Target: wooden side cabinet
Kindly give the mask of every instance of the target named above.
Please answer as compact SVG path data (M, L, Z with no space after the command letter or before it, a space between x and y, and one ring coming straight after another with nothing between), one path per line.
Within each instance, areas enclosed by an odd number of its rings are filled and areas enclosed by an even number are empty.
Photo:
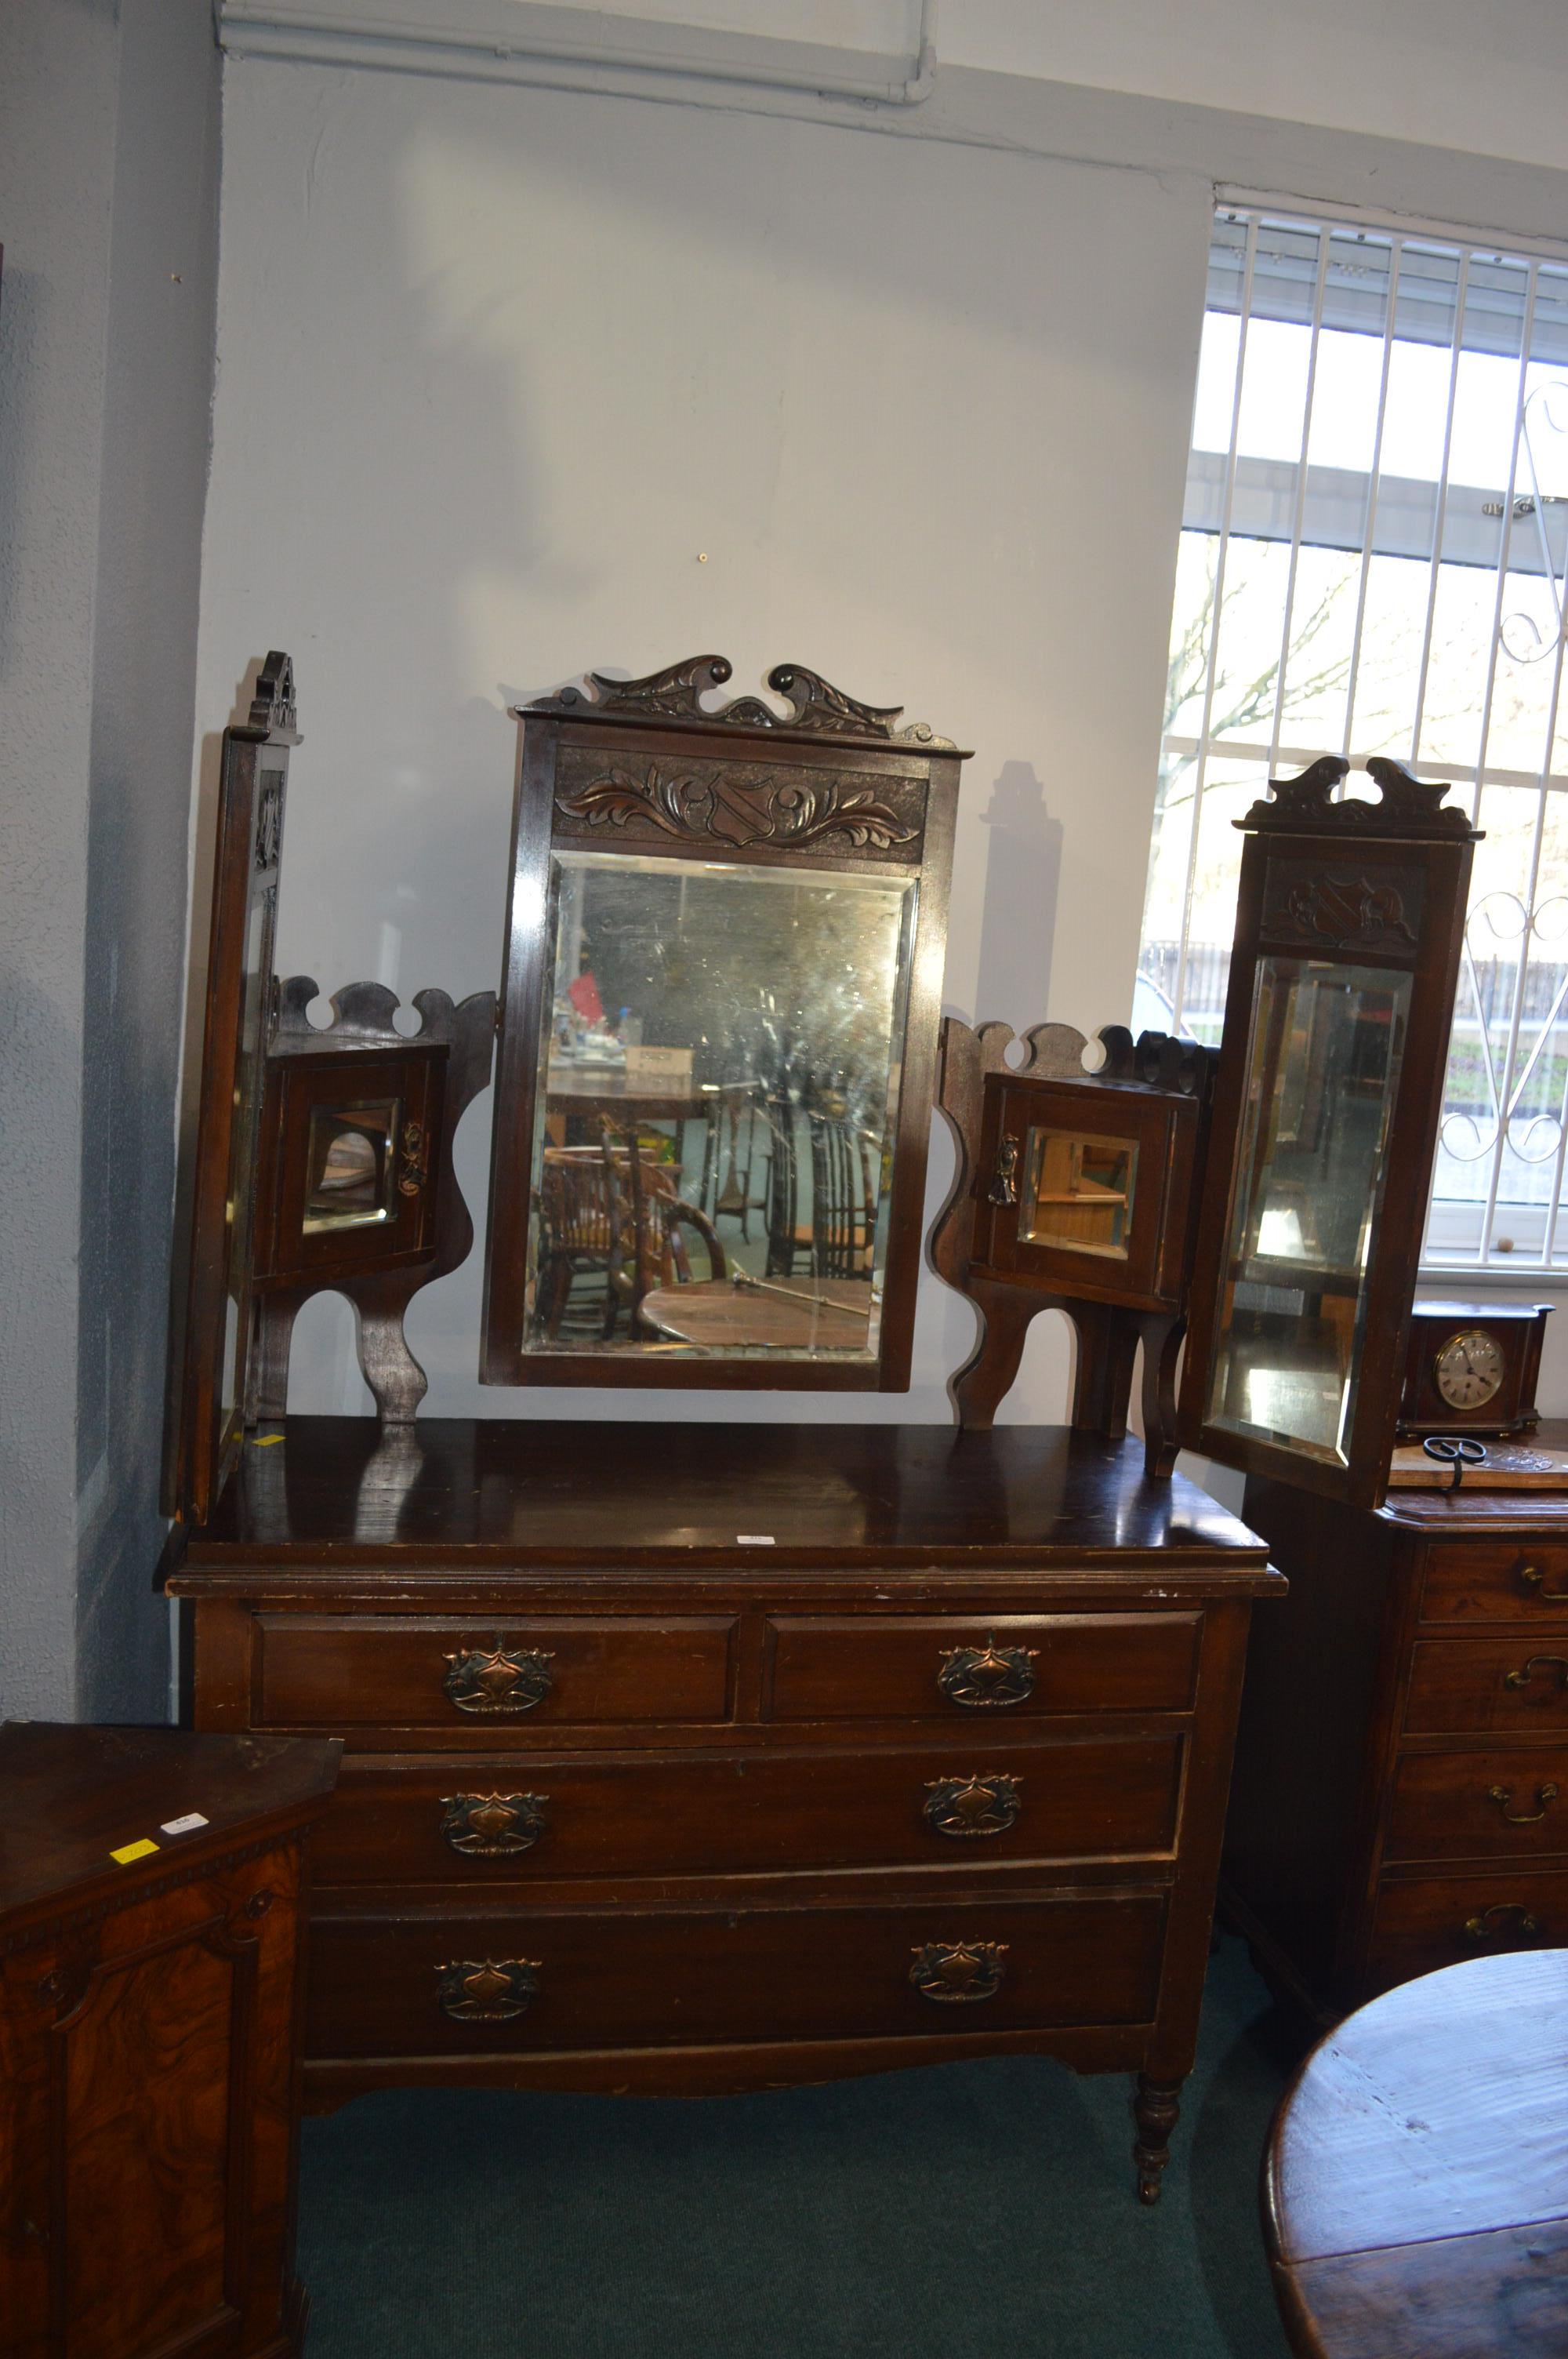
M1223 1903L1275 1984L1326 2024L1393 1985L1465 1960L1509 1950L1568 1946L1568 1494L1481 1488L1395 1491L1377 1512L1313 1499L1283 1483L1249 1482L1244 1513L1290 1581L1289 1595L1252 1629L1224 1862ZM1543 1441L1568 1443L1568 1425L1542 1425Z
M292 2271L307 1833L332 1794L341 1748L335 1741L8 1723L0 1734L0 2356L18 2359L296 2359L307 2305Z

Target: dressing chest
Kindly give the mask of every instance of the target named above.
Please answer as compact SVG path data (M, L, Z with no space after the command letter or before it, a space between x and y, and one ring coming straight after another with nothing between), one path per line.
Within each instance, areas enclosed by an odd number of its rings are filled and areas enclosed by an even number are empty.
M341 1785L319 1838L304 2072L309 2105L392 2082L700 2093L1011 2049L1137 2073L1140 2190L1152 2201L1195 2044L1250 1602L1282 1588L1260 1540L1188 1484L1144 1477L1142 1446L1053 1429L427 1421L388 1436L371 1419L297 1418L254 1440L169 1586L195 1603L196 1715L201 1728L339 1735L346 1745Z
M1253 1480L1243 1510L1292 1583L1281 1608L1260 1617L1252 1640L1227 1845L1227 1904L1271 1977L1327 2021L1393 1984L1468 1958L1520 1947L1568 1946L1568 1495L1519 1489L1488 1491L1472 1478L1454 1491L1397 1491L1375 1512L1305 1497L1293 1487ZM1545 1422L1542 1443L1568 1444L1568 1425Z

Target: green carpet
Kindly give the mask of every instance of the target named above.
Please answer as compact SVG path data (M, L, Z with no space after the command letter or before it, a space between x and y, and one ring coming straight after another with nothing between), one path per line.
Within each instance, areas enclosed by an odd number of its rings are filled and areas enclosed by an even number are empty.
M1287 2068L1275 2017L1239 1944L1227 1941L1212 1962L1200 2050L1160 2207L1147 2212L1135 2201L1125 2077L1082 2080L1046 2060L1000 2058L760 2095L691 2102L482 2093L383 2092L305 2125L299 2269L312 2296L308 2359L1286 2359L1258 2229L1257 2185L1262 2143Z

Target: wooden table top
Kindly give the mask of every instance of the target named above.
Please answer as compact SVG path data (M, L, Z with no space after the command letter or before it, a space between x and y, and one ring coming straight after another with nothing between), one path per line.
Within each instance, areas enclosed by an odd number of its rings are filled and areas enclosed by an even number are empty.
M869 1281L860 1279L806 1278L748 1286L727 1279L709 1279L649 1291L640 1304L640 1315L665 1336L708 1348L766 1347L793 1350L867 1351L871 1297Z
M128 1882L127 1871L156 1873L203 1855L217 1843L261 1834L321 1810L337 1779L341 1741L278 1735L197 1734L173 1728L7 1722L0 1725L0 1788L6 1801L0 1821L0 1921L29 1917L69 1897L74 1903ZM144 1844L135 1859L115 1860L114 1852Z
M1176 1597L1187 1566L1223 1563L1225 1584L1251 1596L1284 1590L1259 1538L1189 1481L1146 1479L1141 1441L1106 1442L1056 1427L1007 1426L975 1433L940 1426L840 1421L831 1424L433 1419L384 1435L373 1417L294 1417L249 1439L206 1530L193 1532L169 1588L177 1593L211 1593L258 1564L307 1565L312 1581L337 1566L369 1568L373 1579L396 1582L405 1565L463 1568L616 1564L655 1571L750 1567L771 1577L780 1565L979 1566L1027 1580L1048 1565L1071 1580L1134 1579ZM737 1536L770 1533L774 1545L752 1551Z
M1287 2334L1303 2359L1557 2359L1568 2349L1568 1951L1540 1951L1477 1959L1400 1986L1349 2017L1314 2050L1283 2103L1271 2136L1264 2181L1265 2232Z

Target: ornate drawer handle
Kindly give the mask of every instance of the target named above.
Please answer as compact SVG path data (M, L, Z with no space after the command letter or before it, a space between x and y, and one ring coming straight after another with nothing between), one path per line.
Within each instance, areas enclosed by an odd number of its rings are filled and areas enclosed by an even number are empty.
M1530 1565L1524 1565L1518 1570L1518 1580L1522 1588L1533 1593L1541 1602L1554 1603L1568 1603L1568 1588L1546 1589L1543 1584L1545 1576L1542 1569Z
M969 1776L929 1781L923 1814L935 1833L957 1839L995 1835L1011 1827L1020 1815L1019 1778L1005 1775Z
M553 1655L535 1649L508 1649L499 1645L492 1651L479 1650L453 1653L443 1658L450 1667L443 1680L444 1692L456 1708L466 1712L483 1715L521 1713L535 1707L549 1694L554 1683Z
M1560 1694L1568 1690L1568 1658L1555 1655L1537 1655L1530 1658L1521 1668L1505 1674L1503 1683L1509 1689L1518 1690L1528 1687L1537 1668L1553 1669L1557 1674L1556 1691ZM1542 1701L1551 1701L1551 1690L1539 1700Z
M1517 1933L1523 1937L1531 1937L1540 1930L1539 1920L1525 1904L1513 1903L1495 1905L1465 1920L1463 1930L1476 1941L1487 1941L1500 1937L1507 1930L1504 1920L1510 1917L1518 1918Z
M939 2004L970 2004L995 1996L1004 1978L1007 1944L991 1942L931 1943L915 1946L909 1979L922 1996Z
M1513 1798L1511 1788L1497 1784L1487 1789L1487 1799L1498 1807L1503 1820L1509 1824L1520 1825L1536 1823L1546 1818L1549 1806L1558 1798L1559 1787L1555 1782L1547 1782L1536 1788L1537 1808L1532 1811L1522 1813L1514 1812L1509 1807Z
M403 1168L397 1181L398 1191L408 1199L416 1196L423 1190L428 1177L428 1144L424 1125L411 1120L404 1125L401 1138Z
M463 2022L497 2022L511 2019L525 2012L535 1992L540 1962L520 1959L450 1962L437 1968L438 2003L443 2013L452 2020Z
M999 1142L988 1197L989 1202L1000 1207L1016 1206L1018 1202L1017 1172L1020 1157L1020 1142L1014 1134L1005 1134Z
M441 1797L443 1816L438 1832L453 1851L467 1856L491 1857L513 1854L529 1849L545 1832L547 1795L485 1793Z
M964 1647L943 1651L936 1683L941 1693L950 1701L966 1708L1000 1708L1022 1702L1033 1693L1036 1680L1033 1666L1039 1649L997 1646L989 1636L983 1647Z

